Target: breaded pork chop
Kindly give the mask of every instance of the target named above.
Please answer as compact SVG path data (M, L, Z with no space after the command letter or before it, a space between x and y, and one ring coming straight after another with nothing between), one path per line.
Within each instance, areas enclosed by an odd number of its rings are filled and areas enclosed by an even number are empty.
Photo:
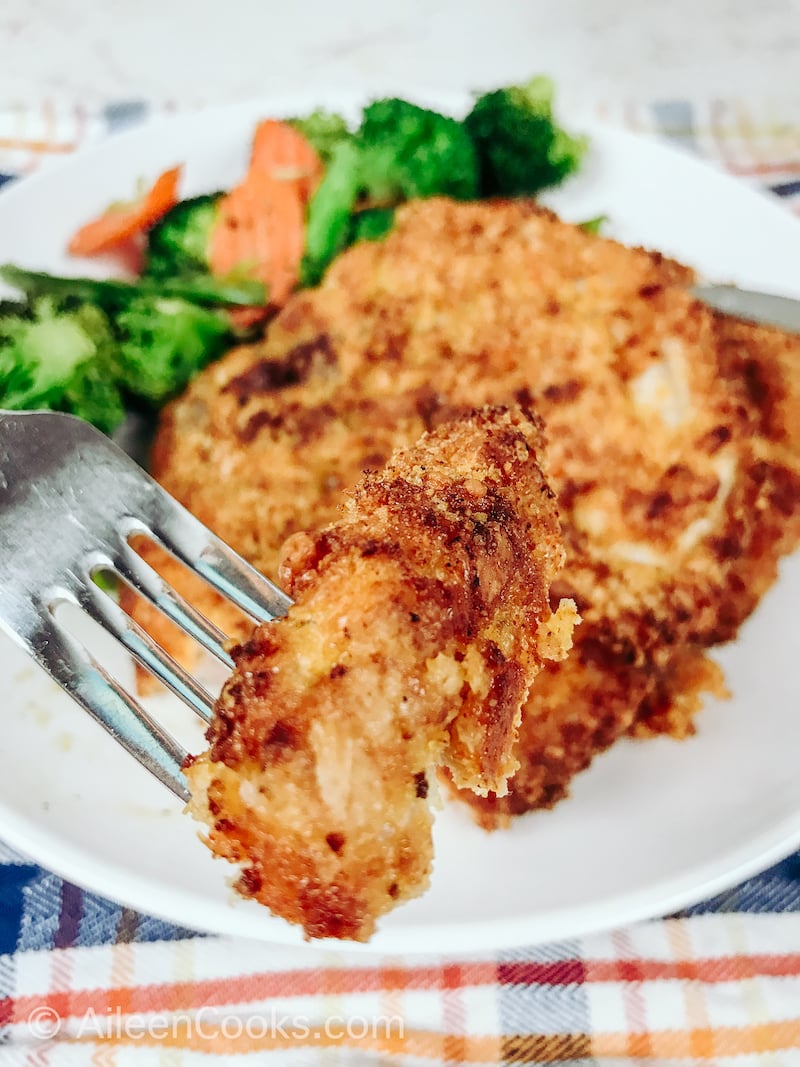
M427 797L432 771L443 765L462 788L502 792L515 766L512 751L525 697L544 661L563 658L570 646L576 610L569 600L551 614L549 588L564 559L554 498L536 459L543 445L535 418L517 409L485 409L428 433L413 449L397 451L381 473L366 476L348 497L344 517L313 535L299 534L288 541L281 579L296 601L286 618L263 625L232 653L237 665L217 704L209 733L210 749L187 767L194 814L207 825L209 846L218 854L244 865L237 888L303 928L308 936L367 939L380 915L427 887L432 860L431 813Z
M559 496L568 558L556 594L574 597L584 618L572 656L543 674L528 703L518 754L521 766L508 797L482 818L551 804L566 792L571 776L623 732L666 729L685 734L700 691L720 683L703 650L731 637L774 578L778 560L800 537L800 481L798 473L800 338L716 316L687 293L691 271L663 257L585 233L528 202L465 204L434 200L406 205L385 242L355 246L336 261L320 289L294 296L260 345L239 350L206 371L164 414L154 457L155 472L166 487L263 570L275 577L280 544L288 534L332 520L342 491L365 469L379 467L394 446L409 444L453 407L524 400L541 413L548 429L551 481Z

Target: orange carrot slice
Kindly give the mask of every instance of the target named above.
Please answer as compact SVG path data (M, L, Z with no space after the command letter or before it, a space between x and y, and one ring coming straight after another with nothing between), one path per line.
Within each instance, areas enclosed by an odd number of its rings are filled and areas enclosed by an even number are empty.
M308 201L322 176L323 168L320 158L308 140L292 126L277 120L269 119L258 123L254 136L248 178L258 173L265 173L273 179L295 181L299 183L303 200Z
M212 273L218 276L243 273L263 282L267 288L270 304L279 306L285 302L298 280L304 244L305 208L324 171L319 156L308 141L290 125L276 120L264 120L256 128L248 172L242 182L220 201L218 220L212 234L210 260Z
M178 186L182 167L176 167L162 173L146 194L131 203L112 207L102 215L80 228L69 242L68 251L73 255L90 256L109 251L149 228L178 202Z
M299 181L274 179L263 171L249 173L247 180L237 187L220 202L218 220L212 235L210 261L213 275L222 276L242 272L263 282L267 288L270 303L276 305L284 303L297 281L304 244L304 221L305 211Z

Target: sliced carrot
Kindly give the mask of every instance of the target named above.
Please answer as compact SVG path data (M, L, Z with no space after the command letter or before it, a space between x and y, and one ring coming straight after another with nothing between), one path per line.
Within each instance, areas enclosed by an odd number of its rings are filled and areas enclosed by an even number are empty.
M261 171L273 179L299 182L302 198L306 201L310 198L322 176L323 168L320 158L310 143L298 130L284 122L268 119L259 123L254 135L248 178Z
M149 228L178 202L178 186L182 168L176 167L162 173L146 194L131 203L112 207L102 215L80 228L69 242L68 251L73 255L90 256L109 251Z
M210 260L212 273L219 276L242 272L263 282L268 290L269 303L276 305L284 303L297 281L304 243L304 205L299 182L291 180L278 180L263 172L251 172L246 181L237 187L220 202L218 220L212 235Z
M264 120L256 129L248 172L242 182L220 201L218 219L212 234L210 260L212 273L219 276L244 273L263 282L267 288L270 305L282 305L297 282L304 245L305 207L322 175L322 164L315 150L301 134L288 124L275 120Z

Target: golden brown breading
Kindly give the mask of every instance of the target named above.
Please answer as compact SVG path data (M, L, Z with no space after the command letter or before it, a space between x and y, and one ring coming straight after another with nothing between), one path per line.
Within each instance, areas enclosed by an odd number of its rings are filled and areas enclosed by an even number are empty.
M217 704L209 733L210 749L187 767L194 814L209 827L208 841L214 852L245 865L237 887L316 937L369 938L380 915L427 887L432 859L431 812L427 797L432 769L443 765L461 787L502 792L516 764L511 755L525 698L544 661L563 658L570 646L576 610L568 600L551 614L549 588L563 561L557 511L536 456L543 446L537 422L528 412L488 409L442 426L409 450L397 452L382 472L365 477L348 498L344 518L313 535L299 534L289 540L280 578L296 601L286 618L261 626L247 642L232 650L236 667Z
M642 631L633 620L617 617L614 629L605 629L608 616L577 596L585 620L568 663L554 666L541 677L527 704L518 746L521 767L504 799L462 797L477 808L477 819L485 826L504 825L509 815L551 805L567 793L571 777L625 731L642 738L660 732L681 738L694 731L693 716L702 705L703 693L725 694L720 668L703 654L706 648L731 639L775 579L780 556L795 549L800 541L800 338L709 313L720 377L717 393L727 394L730 416L714 429L711 440L726 438L737 467L721 483L709 510L685 530L701 537L681 559L667 558L663 590L677 610L673 621L661 622L662 640L648 647L642 643ZM556 591L563 595L576 594L571 579L576 554L569 540L575 519L574 509L564 506L563 485L556 476L553 483L562 490L561 506L568 544L568 563ZM674 507L673 498L654 496L651 507ZM650 603L642 606L644 621L652 623ZM599 590L608 579L600 570L597 579Z
M507 826L511 818L536 808L550 808L566 795L573 777L588 766L593 758L627 731L643 737L663 732L680 739L694 732L693 719L707 691L719 697L727 695L719 666L692 647L680 648L664 670L591 660L586 647L572 651L567 669L561 671L562 664L547 664L537 679L525 709L515 753L521 764L505 796L477 797L464 791L457 792L458 798L471 806L475 820L487 830ZM576 631L576 643L580 641L580 630ZM446 783L455 791L452 781Z
M240 350L208 369L164 415L155 457L156 474L167 488L268 574L275 575L278 548L286 534L331 521L341 489L353 484L364 467L378 467L394 446L408 445L453 406L529 400L548 428L551 481L559 495L568 559L556 592L574 597L584 617L573 654L531 693L520 754L522 766L506 808L547 806L567 789L572 774L627 729L686 728L686 709L713 679L702 662L703 648L731 638L775 576L777 562L800 538L800 339L717 316L688 295L691 271L660 256L587 234L529 203L459 204L432 199L400 210L395 230L383 243L358 245L337 260L320 289L293 297L260 346ZM583 693L576 712L570 693Z

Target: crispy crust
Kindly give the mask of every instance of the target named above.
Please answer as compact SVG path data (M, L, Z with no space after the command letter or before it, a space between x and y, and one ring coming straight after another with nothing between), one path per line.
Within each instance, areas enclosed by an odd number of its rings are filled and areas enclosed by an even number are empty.
M680 739L695 733L694 718L707 692L722 698L727 695L720 667L697 650L683 647L662 670L595 662L580 645L578 629L575 649L566 664L547 664L530 693L514 754L522 762L505 796L477 797L458 790L445 773L444 782L459 799L470 805L475 820L487 830L507 827L511 819L533 809L550 808L567 795L573 777L590 765L592 759L626 732L642 738L663 732Z
M551 614L549 586L564 560L552 493L535 458L542 445L538 424L529 413L490 408L426 434L414 448L396 453L383 472L365 477L348 498L344 517L315 535L299 534L288 541L280 577L296 601L285 619L262 626L232 653L237 667L219 699L208 737L211 748L188 766L193 813L209 827L208 841L214 852L245 865L237 887L316 937L369 938L378 916L427 887L432 857L429 776L440 765L464 788L505 791L506 778L517 768L512 751L529 686L545 661L564 657L569 649L575 613L570 601Z
M687 293L692 271L660 256L584 233L529 203L463 204L428 200L405 207L386 242L356 246L337 261L320 290L293 297L261 346L237 351L205 372L165 414L155 451L156 472L168 489L266 572L275 575L278 549L285 535L332 520L341 489L353 484L364 467L379 467L393 446L409 444L454 406L521 400L536 407L548 428L551 480L560 498L568 559L556 593L574 597L584 618L573 655L534 690L526 714L519 772L505 811L548 805L567 790L572 774L621 733L666 728L686 733L686 707L696 705L705 671L676 669L684 660L702 664L703 649L731 638L775 577L779 556L795 547L800 536L800 338L716 316ZM582 691L578 729L570 695ZM564 758L550 759L554 729Z

